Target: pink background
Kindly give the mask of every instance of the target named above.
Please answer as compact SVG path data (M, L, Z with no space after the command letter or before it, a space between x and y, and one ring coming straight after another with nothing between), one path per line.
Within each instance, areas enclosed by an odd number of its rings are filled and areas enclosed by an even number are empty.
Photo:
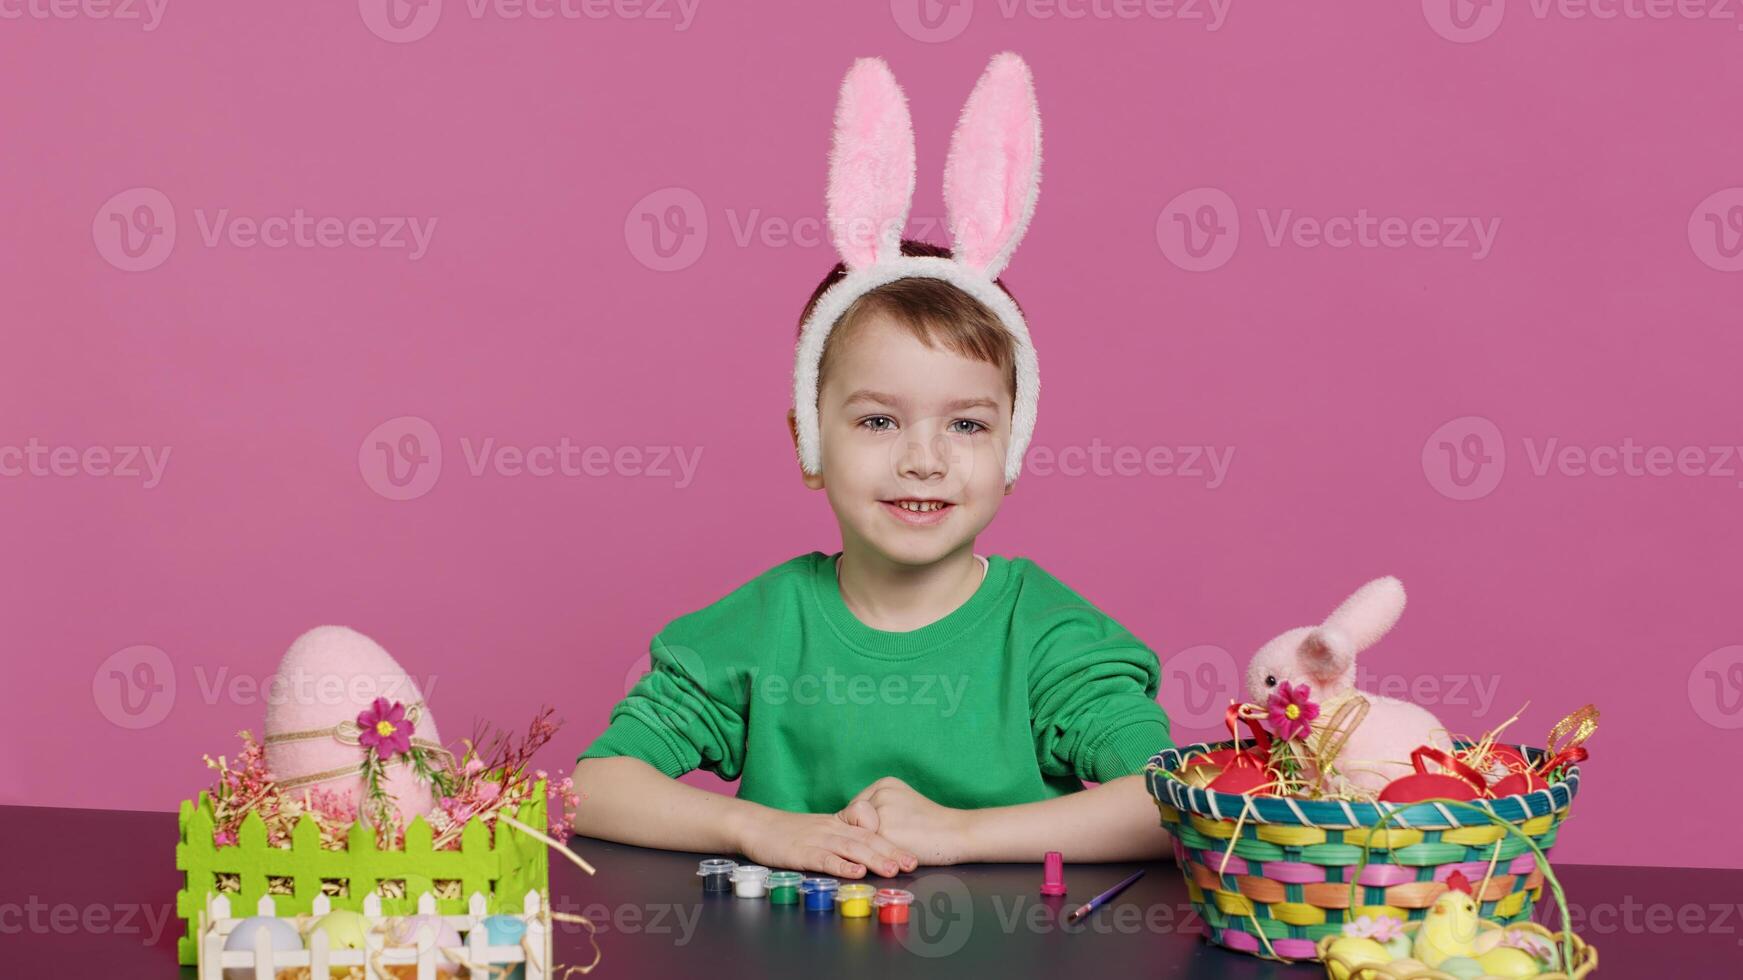
M1743 866L1729 822L1743 785L1712 771L1743 739L1743 619L1737 599L1743 464L1710 449L1740 440L1738 235L1743 234L1743 39L1734 20L1583 19L1517 2L1461 35L1438 4L1234 4L1225 21L1054 17L980 0L928 31L908 3L703 2L686 29L642 18L515 20L449 0L426 37L390 44L375 3L249 5L170 0L157 27L95 18L13 20L0 35L0 219L0 447L169 447L163 480L16 471L0 479L7 676L0 694L14 749L0 755L0 802L169 811L208 782L201 753L235 752L234 731L261 726L265 706L229 680L265 681L292 638L317 623L347 623L375 636L420 678L451 740L480 717L517 728L549 701L568 723L541 763L562 773L605 720L659 627L794 554L840 546L824 496L804 491L783 422L796 315L834 255L816 240L833 92L854 55L886 56L911 98L921 163L915 217L936 219L948 128L988 56L1008 47L1032 63L1042 105L1046 155L1039 212L1006 277L1029 314L1046 380L1035 447L1233 447L1224 481L1177 473L1027 474L977 550L1033 558L1134 630L1161 654L1178 739L1203 737L1248 653L1283 628L1315 621L1369 576L1399 574L1413 597L1400 628L1364 661L1370 672L1417 689L1455 730L1480 732L1531 702L1514 733L1535 743L1561 714L1594 701L1605 715L1560 861ZM200 226L228 214L435 218L429 249L207 246ZM701 458L693 477L471 475L463 441L679 448ZM1265 236L1285 208L1293 215L1499 220L1493 248L1306 246ZM1558 445L1687 447L1730 475L1599 476L1562 466L1535 472L1532 451ZM440 475L401 501L369 453L378 426L410 415L442 452ZM132 214L134 187L160 191L178 226L174 245L154 268L128 272L108 213ZM1241 236L1215 269L1188 271L1172 214L1219 200ZM665 271L643 219L675 208L693 231ZM1438 447L1443 440L1490 457L1469 501ZM1642 848L1630 836L1653 805L1674 806Z

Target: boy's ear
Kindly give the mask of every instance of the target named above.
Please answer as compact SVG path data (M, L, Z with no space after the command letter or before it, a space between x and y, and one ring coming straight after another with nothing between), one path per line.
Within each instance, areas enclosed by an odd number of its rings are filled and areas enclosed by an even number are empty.
M799 439L796 415L796 410L790 408L787 413L787 421L790 435L794 443L797 452ZM802 480L807 487L814 490L821 489L824 485L822 474L813 475L805 472L801 465Z

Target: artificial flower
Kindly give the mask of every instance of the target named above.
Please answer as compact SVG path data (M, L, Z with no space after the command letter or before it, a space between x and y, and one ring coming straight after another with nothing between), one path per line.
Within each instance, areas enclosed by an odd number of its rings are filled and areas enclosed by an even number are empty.
M1289 741L1304 737L1311 731L1311 723L1319 716L1319 706L1310 699L1310 690L1306 684L1292 685L1283 680L1267 702L1269 726L1278 739Z
M405 719L405 706L398 702L392 702L378 696L371 705L358 715L356 720L359 730L359 744L368 749L373 749L381 759L389 759L409 750L412 727Z

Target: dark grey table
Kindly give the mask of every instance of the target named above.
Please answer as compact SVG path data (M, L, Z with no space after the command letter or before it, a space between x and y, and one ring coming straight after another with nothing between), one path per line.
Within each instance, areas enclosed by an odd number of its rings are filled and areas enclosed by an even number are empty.
M920 896L908 927L881 926L874 920L845 920L728 896L704 897L694 873L698 855L654 851L576 837L569 844L599 870L591 879L565 861L553 861L552 900L555 909L587 915L597 923L604 958L594 977L712 976L716 978L814 975L829 980L855 976L979 977L1242 978L1324 977L1318 965L1283 966L1224 951L1204 943L1177 870L1171 863L1066 866L1069 895L1059 901L1039 897L1040 865L980 865L927 869L893 880ZM0 807L0 956L7 977L194 977L175 963L175 942L181 927L174 915L176 817L167 813ZM1743 975L1743 871L1567 866L1558 869L1583 936L1600 950L1603 977L1732 977ZM1064 926L1063 914L1139 866L1149 873L1111 905L1078 926ZM581 926L558 926L557 957L562 964L585 964L593 955Z

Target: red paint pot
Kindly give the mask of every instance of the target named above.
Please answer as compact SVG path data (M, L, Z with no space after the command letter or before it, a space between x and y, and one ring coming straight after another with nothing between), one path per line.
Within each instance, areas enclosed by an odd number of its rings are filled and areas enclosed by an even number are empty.
M909 890L890 888L884 888L877 891L872 901L877 910L877 916L880 923L888 925L904 924L908 922L910 909L915 895Z

